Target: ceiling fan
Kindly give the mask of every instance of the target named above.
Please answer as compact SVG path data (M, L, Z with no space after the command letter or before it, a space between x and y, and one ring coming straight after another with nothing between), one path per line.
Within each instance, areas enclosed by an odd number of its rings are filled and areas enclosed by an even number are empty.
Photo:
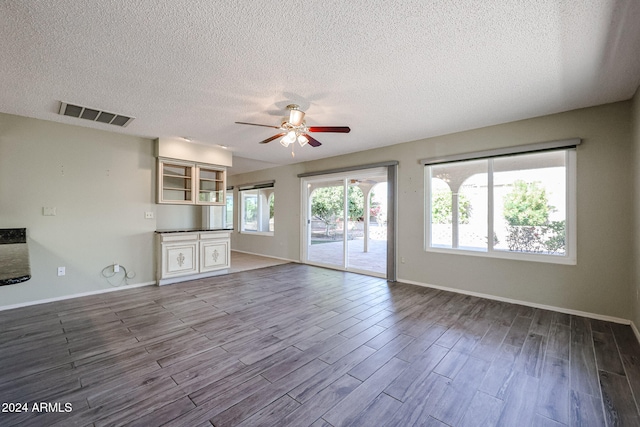
M321 145L319 141L309 135L308 132L319 132L350 133L350 128L346 126L307 126L304 120L305 112L301 111L299 106L295 104L291 104L286 107L289 111L289 120L283 120L280 126L275 126L251 123L243 122L234 122L238 124L267 127L277 129L283 132L259 142L263 145L281 137L280 143L285 147L292 145L292 156L295 156L293 149L296 141L302 146L308 144L313 147L317 147Z

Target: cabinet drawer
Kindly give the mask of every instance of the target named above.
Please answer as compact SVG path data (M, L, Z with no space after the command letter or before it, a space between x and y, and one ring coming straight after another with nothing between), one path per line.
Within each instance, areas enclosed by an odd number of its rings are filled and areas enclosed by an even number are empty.
M201 261L200 271L205 272L229 267L229 261L228 256L229 250L229 241L208 241L208 242L200 242L201 254L200 262Z
M230 237L230 233L228 232L201 232L199 236L200 241L206 240L217 239L229 239Z
M163 276L181 275L199 272L198 271L198 261L197 242L191 243L163 245Z
M170 242L183 242L198 241L198 233L171 233L169 234L159 234L161 243Z

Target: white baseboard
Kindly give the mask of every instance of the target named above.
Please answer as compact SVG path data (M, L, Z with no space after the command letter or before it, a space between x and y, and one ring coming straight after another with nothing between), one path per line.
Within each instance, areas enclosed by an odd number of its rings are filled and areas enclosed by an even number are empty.
M4 306L0 306L0 311L10 310L13 309L59 301L75 298L86 296L96 295L126 289L130 289L152 285L157 285L157 281L153 281L136 284L121 286L74 294L40 300L38 300ZM299 261L290 259L270 256L256 253L234 250L232 251L269 258L271 258L295 263L299 263ZM176 281L184 281L184 277L180 279ZM163 283L161 284L169 284L169 282Z
M553 306L535 303L476 292L435 285L404 279L398 278L397 282L404 283L446 291L488 299L504 302L516 304L574 315L622 324L630 325L637 339L640 343L640 332L632 321L625 319L593 313ZM125 289L130 289L153 285L157 285L155 281L109 288L51 298L4 306L0 306L1 311L53 302L75 298L112 292ZM300 261L242 251L234 250L237 252L277 259L297 263Z
M147 282L102 289L99 290L73 294L57 297L40 300L32 301L10 305L4 306L0 306L0 311L13 309L59 301L75 298L87 296L95 295L117 291L125 289L132 289L156 284L156 281Z
M626 319L587 312L559 307L535 303L487 294L430 284L408 280L398 278L397 282L405 283L447 291L467 295L483 298L542 309L573 315L596 319L620 324L631 325L639 341L640 341L640 335L631 321Z
M260 256L260 257L276 259L289 262L296 263L300 263L300 261L286 258L278 257L256 253L245 251L233 249L232 248L231 252L236 252L251 255Z

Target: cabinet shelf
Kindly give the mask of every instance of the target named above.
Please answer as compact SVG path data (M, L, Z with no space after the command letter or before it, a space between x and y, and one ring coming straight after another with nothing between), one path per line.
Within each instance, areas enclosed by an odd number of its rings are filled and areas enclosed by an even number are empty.
M163 158L158 157L158 190L157 203L174 204L219 205L225 205L226 179L226 168L218 166Z
M177 175L173 174L163 173L164 178L165 177L178 178L183 179L187 179L191 180L192 178L191 176Z

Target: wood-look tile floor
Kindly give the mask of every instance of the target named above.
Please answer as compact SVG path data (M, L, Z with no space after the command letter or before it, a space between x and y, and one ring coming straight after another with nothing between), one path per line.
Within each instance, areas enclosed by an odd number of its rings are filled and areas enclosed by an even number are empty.
M229 273L234 273L251 270L279 265L289 263L289 261L240 252L234 251L232 250L230 254L230 266Z
M413 426L589 426L640 425L637 398L640 394L640 348L631 327L404 284L389 284L381 279L296 264L289 264L163 287L147 287L0 312L0 400L5 410L16 410L15 404L28 404L26 413L0 412L0 426L41 426L192 426Z

